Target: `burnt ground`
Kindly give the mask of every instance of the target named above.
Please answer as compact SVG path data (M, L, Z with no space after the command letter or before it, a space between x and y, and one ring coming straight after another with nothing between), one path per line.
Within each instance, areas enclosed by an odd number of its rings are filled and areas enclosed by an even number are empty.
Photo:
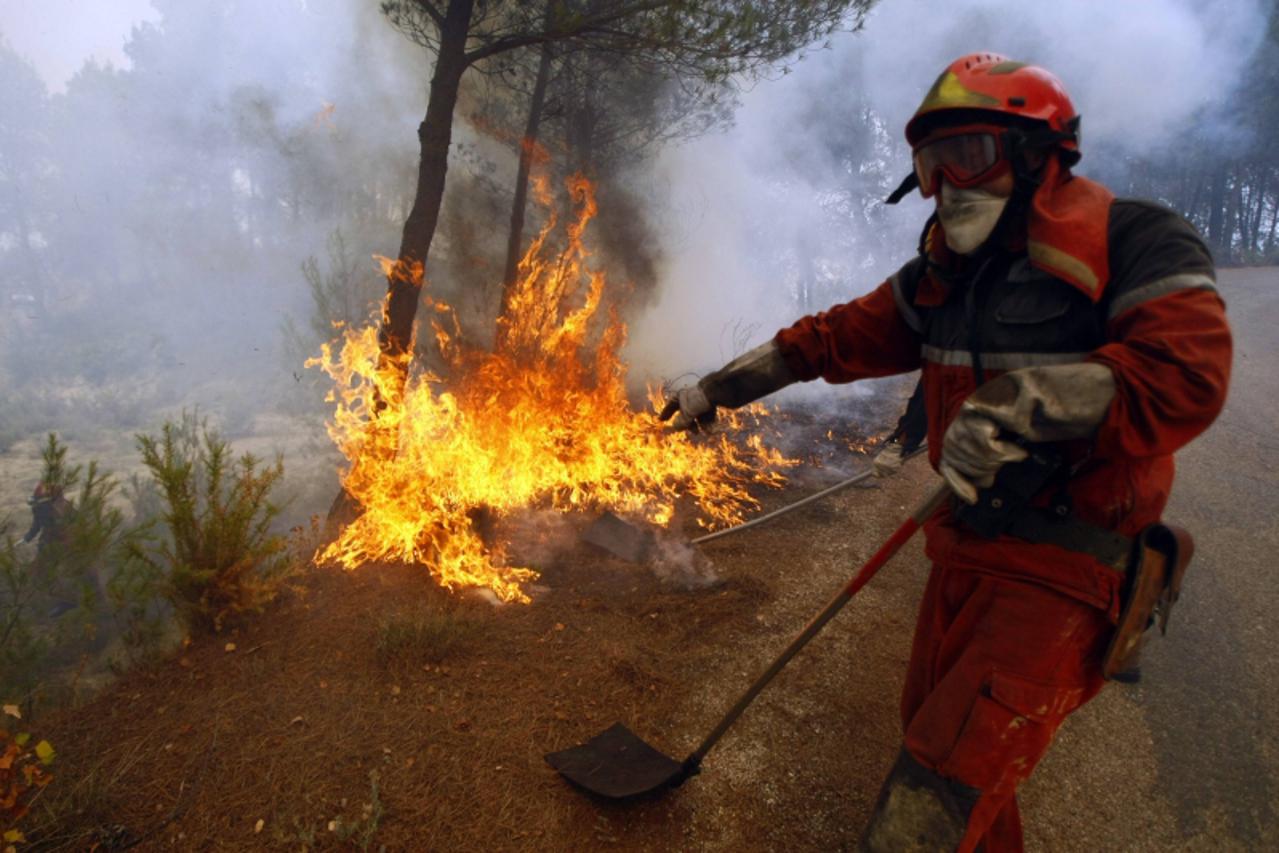
M58 747L57 780L46 791L48 840L94 826L144 841L137 849L640 850L823 850L851 848L897 747L896 707L916 604L927 570L920 541L913 541L777 679L707 759L702 774L662 799L626 806L600 804L572 790L543 763L542 753L581 742L619 719L677 758L693 748L741 690L892 530L933 481L925 463L915 460L895 479L847 491L773 523L703 547L717 580L700 586L681 573L656 573L579 546L547 560L533 605L495 607L481 597L444 595L412 567L369 567L354 573L317 569L266 615L123 678L82 707L42 718L39 732ZM1136 688L1111 687L1071 719L1022 797L1030 849L1276 849L1279 650L1268 625L1276 600L1270 568L1279 539L1275 521L1275 333L1279 325L1279 277L1273 269L1223 273L1223 287L1239 337L1234 392L1221 422L1180 456L1181 475L1169 514L1199 535L1199 553L1170 634L1148 656L1145 682ZM377 652L387 618L425 613L444 627L453 644L439 660L422 646L388 659ZM762 500L773 509L822 485L802 479ZM86 848L82 835L62 846Z

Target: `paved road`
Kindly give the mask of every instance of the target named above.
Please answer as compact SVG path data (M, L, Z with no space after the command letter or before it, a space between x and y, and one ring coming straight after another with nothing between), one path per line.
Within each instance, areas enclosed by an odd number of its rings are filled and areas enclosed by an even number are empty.
M1178 454L1179 474L1166 517L1193 530L1198 550L1167 637L1150 649L1141 686L1109 688L1065 726L1056 745L1026 789L1028 843L1039 849L1130 849L1279 850L1279 635L1274 622L1279 606L1279 577L1274 570L1279 540L1279 268L1222 271L1220 281L1235 335L1236 349L1231 391L1225 412L1211 430Z

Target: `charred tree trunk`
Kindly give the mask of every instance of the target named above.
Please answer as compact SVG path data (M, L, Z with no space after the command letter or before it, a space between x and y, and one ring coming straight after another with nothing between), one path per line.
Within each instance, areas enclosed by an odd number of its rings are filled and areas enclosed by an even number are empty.
M518 275L518 266L521 256L525 215L531 169L538 137L552 61L552 52L549 45L543 45L525 130L521 145L508 238L508 242L504 275L502 305L506 305ZM552 6L548 2L548 16Z

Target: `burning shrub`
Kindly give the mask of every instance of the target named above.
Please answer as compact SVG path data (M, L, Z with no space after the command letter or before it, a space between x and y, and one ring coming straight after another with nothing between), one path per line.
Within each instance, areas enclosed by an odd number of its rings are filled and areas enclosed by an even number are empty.
M138 446L164 501L163 523L168 536L154 548L135 548L133 552L159 575L164 592L188 629L218 631L226 618L242 612L260 610L280 590L288 563L286 539L270 530L282 508L271 501L271 493L284 474L282 459L266 466L249 453L233 459L230 445L209 429L205 420L184 412L180 423L166 422L159 437L137 435Z
M399 560L423 564L447 588L487 586L503 601L529 601L524 586L538 575L533 569L508 564L503 542L486 542L474 522L477 514L498 518L533 507L564 511L605 509L664 525L674 518L677 501L686 495L713 524L733 524L758 503L747 489L752 483L780 484L777 468L788 461L760 444L756 435L738 443L724 433L704 441L665 431L653 412L634 412L625 394L625 366L620 357L627 330L605 299L605 275L588 267L583 234L596 209L592 185L579 175L568 182L574 209L562 227L555 211L519 266L520 279L508 290L491 351L465 343L455 311L432 299L431 337L449 381L427 367L410 374L408 361L382 354L376 327L346 329L341 348L324 345L321 357L307 362L324 370L334 382L330 398L337 406L328 431L350 464L341 481L363 511L320 556L351 568L370 562ZM423 285L422 265L386 260L386 274L416 288ZM550 206L549 188L542 182L534 194ZM551 240L560 237L563 249L554 252Z

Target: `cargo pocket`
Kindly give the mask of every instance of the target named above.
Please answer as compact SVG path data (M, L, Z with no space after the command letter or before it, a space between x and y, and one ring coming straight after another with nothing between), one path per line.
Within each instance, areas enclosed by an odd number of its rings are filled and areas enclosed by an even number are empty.
M995 323L985 344L991 353L1061 353L1087 351L1100 343L1095 311L1087 297L1066 283L1052 279L1037 279L1019 285L1002 297L994 309Z
M938 769L943 775L984 791L990 791L1014 788L1027 778L1046 751L1061 721L1083 701L1084 688L1041 683L1008 673L994 672L974 704L949 756Z

